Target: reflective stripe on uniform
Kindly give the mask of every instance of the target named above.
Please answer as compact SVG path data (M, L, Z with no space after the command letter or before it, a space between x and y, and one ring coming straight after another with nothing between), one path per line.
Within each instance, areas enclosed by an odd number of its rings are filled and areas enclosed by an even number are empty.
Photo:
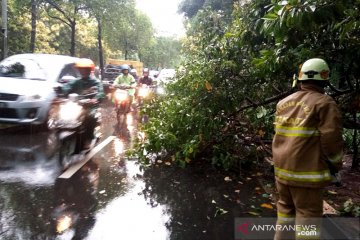
M304 182L319 182L331 180L331 178L329 170L327 170L316 172L296 172L283 169L276 167L275 168L275 176L285 180L295 181Z
M277 212L278 223L285 223L294 222L295 220L295 215L291 215L282 213L281 212Z
M342 161L343 155L343 151L341 151L341 152L334 156L330 158L330 157L328 158L331 163L338 163Z
M289 137L308 137L319 136L320 134L320 133L316 128L304 127L286 127L279 125L275 125L275 130L276 134Z

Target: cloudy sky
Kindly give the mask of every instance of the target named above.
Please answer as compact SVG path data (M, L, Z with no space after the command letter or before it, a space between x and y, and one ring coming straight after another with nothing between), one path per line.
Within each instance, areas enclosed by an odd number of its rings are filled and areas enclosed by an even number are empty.
M183 20L182 16L177 13L178 5L183 0L136 0L137 8L149 16L156 30L158 35L173 36L181 36L185 35L184 27L182 21Z

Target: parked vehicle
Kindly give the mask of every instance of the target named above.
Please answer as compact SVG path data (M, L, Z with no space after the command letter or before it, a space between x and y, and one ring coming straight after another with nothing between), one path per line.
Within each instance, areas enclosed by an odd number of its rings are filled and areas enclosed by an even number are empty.
M106 65L104 71L104 73L101 80L103 85L105 94L111 93L112 89L112 87L111 87L115 79L120 75L121 75L121 70L120 66L112 65Z
M103 82L113 82L117 76L119 76L121 74L121 70L120 66L114 65L106 65L104 71L104 73L102 79Z
M115 67L120 67L120 66L125 64L130 66L132 70L133 69L136 69L137 73L141 73L143 70L143 63L139 61L130 60L112 59L110 59L110 58L106 60L106 64Z
M149 76L155 79L158 77L159 73L159 71L155 70L150 70Z
M54 101L54 105L50 112L48 123L48 128L56 131L60 143L59 156L59 164L65 168L73 162L73 156L80 154L85 153L94 147L100 139L101 135L99 131L99 127L95 128L94 138L92 140L89 148L85 148L85 143L87 139L85 137L85 120L90 114L94 114L98 127L100 124L100 113L95 109L93 104L90 103L90 99L97 94L96 93L92 93L85 95L80 95L73 93L66 99L59 99L58 101Z
M74 67L74 63L79 59L77 58L68 56L45 54L21 54L11 56L0 62L0 123L7 123L23 125L30 124L38 125L46 123L48 118L52 102L56 97L54 87L80 77L78 70Z
M173 81L175 77L176 71L175 69L162 69L159 74L157 78L157 80L160 85L169 83L169 82Z

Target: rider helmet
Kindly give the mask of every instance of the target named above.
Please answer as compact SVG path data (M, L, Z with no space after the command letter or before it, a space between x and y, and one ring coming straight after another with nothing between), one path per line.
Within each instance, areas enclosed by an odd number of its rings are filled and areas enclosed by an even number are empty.
M90 68L92 72L93 70L94 72L95 66L94 62L90 59L86 58L81 58L75 63L75 67L78 68Z
M122 66L121 64L121 71L126 70L130 70L130 68L127 64L123 64Z

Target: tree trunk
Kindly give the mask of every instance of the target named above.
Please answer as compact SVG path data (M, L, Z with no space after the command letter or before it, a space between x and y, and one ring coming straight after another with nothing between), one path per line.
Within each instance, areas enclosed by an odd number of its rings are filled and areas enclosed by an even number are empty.
M31 0L31 31L30 48L30 52L33 53L34 53L35 49L36 33L36 29L37 13L37 0Z
M104 62L103 55L102 38L102 25L101 21L97 16L98 28L98 44L99 58L99 62L101 78L102 78L104 71Z
M75 37L76 33L76 22L74 19L71 23L71 43L70 54L71 56L75 56L75 51L76 41L75 43L76 39Z
M357 138L358 138L358 129L354 128L353 139L353 154L352 165L352 169L356 169L359 165L358 151L359 149L359 142ZM360 83L359 79L356 79L355 93L356 92L358 93L360 90ZM356 124L358 121L358 119L357 112L354 112L353 115L353 119Z
M125 57L124 55L126 61L127 59L128 61L128 43L126 38L125 40Z
M358 165L359 165L358 154L358 142L357 138L358 132L357 134L357 129L354 129L353 136L353 155L352 164L351 168L353 169L357 169ZM356 113L354 113L354 118L356 122Z

